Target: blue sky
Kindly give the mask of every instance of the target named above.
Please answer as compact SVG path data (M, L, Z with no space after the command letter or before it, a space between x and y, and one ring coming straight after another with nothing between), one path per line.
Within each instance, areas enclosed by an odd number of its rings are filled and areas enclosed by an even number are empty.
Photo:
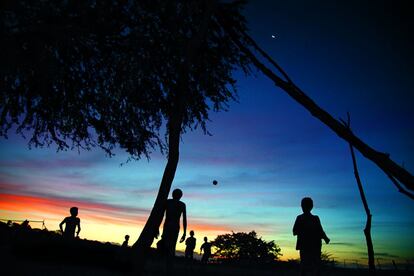
M354 178L348 145L263 76L259 74L247 77L235 71L238 80L239 100L231 104L228 112L212 114L208 127L213 136L205 136L198 130L183 135L180 161L173 187L181 188L184 192L183 200L187 204L190 229L196 229L196 236L200 242L205 235L211 238L230 231L255 231L268 240L275 240L281 247L285 258L298 258L291 229L296 216L300 213L300 199L305 196L312 196L315 204L314 213L319 215L332 244L323 248L339 260L364 260L366 253L363 232L365 215ZM399 5L379 1L375 6L352 1L344 3L293 1L286 3L268 3L271 1L252 1L244 11L249 23L251 36L284 68L299 87L336 118L346 118L346 111L351 113L353 131L368 144L381 151L390 153L393 160L414 173L413 81L412 76L413 55L409 50L412 45L407 31L412 25ZM0 218L45 218L49 229L55 229L72 204L80 205L79 215L84 225L81 235L86 238L121 242L126 232L135 240L153 204L165 164L165 157L155 152L149 161L143 160L126 163L127 155L119 151L114 158L106 158L104 152L96 149L89 152L56 152L55 148L29 150L24 139L11 135L10 140L0 139ZM398 192L385 176L374 164L357 154L360 172L373 218L372 236L377 257L389 262L392 258L402 262L414 259L412 252L414 240L411 234L414 224L414 202ZM216 186L212 185L214 178L220 183ZM21 196L11 198L5 195Z

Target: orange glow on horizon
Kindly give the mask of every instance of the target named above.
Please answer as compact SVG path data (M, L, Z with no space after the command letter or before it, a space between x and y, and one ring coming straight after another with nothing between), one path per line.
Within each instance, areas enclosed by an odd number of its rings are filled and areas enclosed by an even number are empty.
M126 234L130 235L130 246L136 241L143 227L150 212L148 211L146 216L141 215L131 214L134 210L116 206L108 204L56 198L49 198L38 196L0 193L0 218L5 219L9 219L22 220L26 219L33 220L45 220L46 227L50 230L58 230L60 224L64 217L69 216L69 208L76 205L79 209L79 217L81 220L81 230L80 237L92 240L97 240L103 242L111 242L121 244ZM192 218L188 218L187 237L189 237L189 231L194 230L197 241L195 252L198 252L205 236L211 241L221 234L231 233L233 227L229 225L204 223L201 219L193 219L197 222L192 225ZM281 247L283 256L280 257L281 260L296 259L300 256L293 246L287 245ZM185 243L180 243L177 241L176 249L179 251L185 251ZM32 224L32 228L41 228L41 224ZM155 239L152 245L154 248L159 239ZM278 240L274 237L269 237L270 240ZM182 229L180 230L179 240L182 235ZM162 224L160 230L160 235L162 232Z
M69 216L69 208L76 205L79 209L79 217L81 220L81 229L80 237L105 242L111 242L122 243L124 235L128 234L131 238L131 245L137 238L146 221L146 217L138 216L126 213L125 210L117 210L115 206L99 203L90 203L81 201L55 198L48 198L39 196L10 194L0 193L0 217L5 219L32 220L45 220L46 226L49 230L58 230L60 224L64 217ZM195 231L198 249L201 244L204 237L208 237L209 241L213 240L218 235L231 232L231 227L226 225L202 223L192 224L190 217L187 232L187 238L191 230ZM177 250L184 251L186 244L177 242ZM154 248L158 240L156 239L153 244ZM37 224L32 227L41 228ZM160 230L160 235L162 232L162 224ZM179 236L182 236L182 228Z

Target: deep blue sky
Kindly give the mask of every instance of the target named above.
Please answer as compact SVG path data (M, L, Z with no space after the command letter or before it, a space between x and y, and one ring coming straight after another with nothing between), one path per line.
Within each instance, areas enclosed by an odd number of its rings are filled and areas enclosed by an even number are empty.
M362 260L366 257L365 242L362 230L365 223L365 215L354 178L348 145L260 73L247 77L237 71L239 102L231 104L229 112L213 113L208 127L213 136L204 136L200 131L184 134L181 146L182 154L173 187L181 187L185 193L183 199L188 205L189 229L195 229L199 241L205 235L211 238L226 232L255 230L266 239L276 241L281 247L285 258L298 258L291 229L296 216L300 213L300 199L305 196L311 196L315 203L314 213L319 215L332 244L323 248L339 260ZM390 1L378 1L367 3L354 1L251 1L244 11L252 37L283 67L299 87L336 118L345 118L347 112L351 113L353 130L364 141L378 150L390 153L393 160L404 165L410 172L414 173L413 77L413 45L411 41L413 22L408 8ZM165 164L165 158L156 153L149 162L143 160L119 166L128 157L120 152L115 158L107 159L102 151L56 153L54 148L29 150L23 140L12 136L9 140L0 140L0 217L29 218L45 218L50 229L55 229L69 207L75 204L80 207L80 216L84 225L81 237L122 242L123 235L127 233L135 239L152 206ZM373 238L377 257L389 261L393 259L404 262L408 259L413 260L414 239L411 234L414 226L414 202L401 195L378 168L358 154L359 169L373 216ZM213 179L220 181L218 187L211 184Z

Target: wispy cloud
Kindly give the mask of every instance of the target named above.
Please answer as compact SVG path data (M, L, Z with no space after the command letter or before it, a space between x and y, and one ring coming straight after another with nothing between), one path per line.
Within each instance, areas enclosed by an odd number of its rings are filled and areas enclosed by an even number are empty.
M382 252L375 252L376 257L381 256L379 257L392 258L399 258L400 256L393 254Z
M71 196L80 197L84 196L93 197L99 197L99 195L106 195L111 194L112 196L123 191L119 188L96 184L90 181L89 183L82 179L73 180L69 179L56 179L52 177L46 180L40 181L34 178L34 182L19 182L3 181L0 176L0 192L5 193L29 195L38 196L47 198L52 197L60 197Z
M27 213L34 212L43 212L47 214L55 214L57 213L61 215L68 214L69 207L76 206L80 209L80 213L86 214L90 217L98 218L101 220L111 221L118 220L122 220L125 222L131 222L136 221L138 217L142 220L146 217L150 210L143 208L132 207L112 204L101 202L96 202L92 200L88 200L76 198L55 197L51 198L36 196L9 194L0 193L0 209Z
M58 207L77 206L82 206L86 209L107 211L112 212L123 212L130 213L132 212L141 213L145 212L146 213L150 210L149 209L126 206L104 203L100 202L96 202L92 200L88 201L83 199L77 198L70 198L60 197L48 198L36 196L21 195L9 194L5 194L1 193L0 196L2 202L13 202L36 203L50 205Z
M47 169L52 170L56 169L69 168L89 168L96 165L96 160L87 160L78 158L70 159L71 158L64 159L60 159L48 160L37 158L39 159L29 159L28 158L21 160L4 160L0 161L0 167L7 168L16 168L33 170L40 169L44 170Z
M355 243L345 242L332 242L329 244L333 245L346 246L353 247L357 245Z

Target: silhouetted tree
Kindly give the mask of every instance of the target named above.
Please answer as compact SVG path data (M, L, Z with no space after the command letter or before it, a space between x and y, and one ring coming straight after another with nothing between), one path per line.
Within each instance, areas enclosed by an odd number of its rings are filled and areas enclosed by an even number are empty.
M215 255L218 257L229 260L231 260L264 263L275 261L282 255L279 246L274 241L266 242L260 236L259 238L254 230L248 233L241 232L219 235L212 243L216 250Z
M30 135L29 145L42 146L56 144L59 150L74 149L89 149L98 145L111 156L115 147L126 150L132 158L149 157L152 150L159 149L168 153L168 158L157 197L149 218L135 246L141 249L149 248L161 222L165 203L173 181L179 158L179 145L181 133L200 126L205 132L210 110L218 111L226 108L228 102L236 98L235 81L232 75L233 68L240 68L247 72L249 63L244 54L229 40L222 26L213 18L216 11L226 15L228 19L242 29L246 29L244 20L240 13L241 4L219 4L214 1L115 1L109 0L63 1L8 1L2 2L0 17L2 44L0 72L0 135L6 137L11 128L16 128L17 134ZM164 125L166 133L161 133Z

